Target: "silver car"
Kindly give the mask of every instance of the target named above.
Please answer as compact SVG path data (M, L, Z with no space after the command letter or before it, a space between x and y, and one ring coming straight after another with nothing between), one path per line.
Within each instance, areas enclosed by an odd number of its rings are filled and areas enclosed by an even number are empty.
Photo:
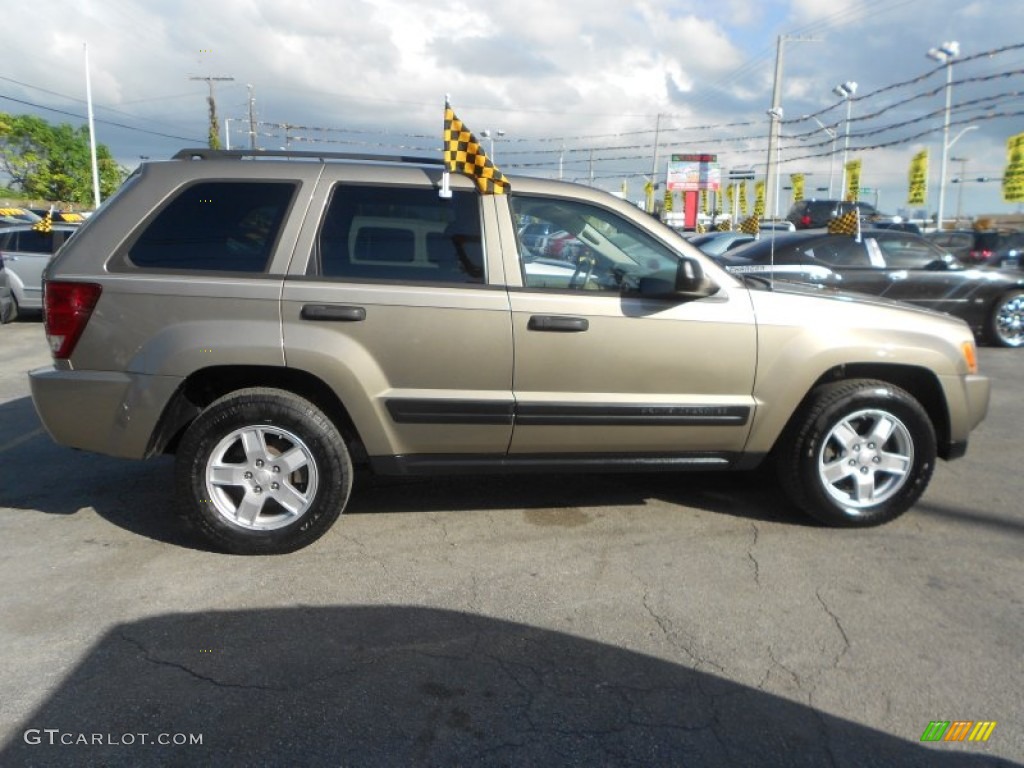
M11 298L8 320L13 320L24 310L40 311L42 307L42 277L43 271L53 256L76 229L73 225L52 225L48 231L36 230L35 225L25 224L0 228L0 253ZM0 295L4 289L0 287Z

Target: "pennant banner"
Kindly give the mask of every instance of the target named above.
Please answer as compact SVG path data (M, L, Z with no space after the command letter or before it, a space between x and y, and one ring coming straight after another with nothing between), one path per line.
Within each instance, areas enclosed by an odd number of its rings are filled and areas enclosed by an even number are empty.
M907 203L913 205L922 205L926 203L928 168L928 151L926 148L912 157L909 173L909 189Z
M1008 163L1004 172L1003 183L1003 197L1005 202L1024 202L1024 132L1010 137L1007 144L1008 150Z
M473 178L482 194L504 194L510 187L509 182L487 156L476 138L457 117L447 101L445 105L443 138L444 144L444 162L447 171L463 173Z
M846 167L847 181L846 200L850 202L855 202L859 199L861 166L861 160L857 159L847 162Z
M795 174L791 174L792 199L793 203L802 201L804 198L804 185L805 179L804 174L800 173Z

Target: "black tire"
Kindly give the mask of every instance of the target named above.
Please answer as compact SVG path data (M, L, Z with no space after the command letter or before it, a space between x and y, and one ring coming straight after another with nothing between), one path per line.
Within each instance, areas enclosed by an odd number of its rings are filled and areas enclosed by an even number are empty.
M995 301L989 320L988 336L992 343L999 346L1015 348L1024 346L1024 291L1014 290L1004 294Z
M325 533L342 513L350 494L353 472L351 460L343 438L331 420L312 403L290 392L275 389L253 388L232 392L209 405L188 428L178 448L176 460L176 489L180 513L218 548L236 554L282 554L307 546Z
M882 524L902 514L918 500L930 481L936 458L936 438L932 422L919 402L902 389L884 381L857 379L824 385L813 392L782 434L775 452L776 471L784 491L798 507L821 522L835 527L866 527Z

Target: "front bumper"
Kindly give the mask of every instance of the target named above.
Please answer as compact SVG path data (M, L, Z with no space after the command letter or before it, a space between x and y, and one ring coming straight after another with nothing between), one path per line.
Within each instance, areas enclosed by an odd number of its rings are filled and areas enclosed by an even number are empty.
M33 403L46 430L57 443L79 449L126 458L144 458L152 434L167 403L181 383L181 378L115 372L62 370L50 367L33 370L29 374Z
M987 377L979 375L940 377L949 411L949 438L946 446L940 446L940 457L949 460L959 458L965 454L969 435L984 419L988 411L991 392L991 382Z

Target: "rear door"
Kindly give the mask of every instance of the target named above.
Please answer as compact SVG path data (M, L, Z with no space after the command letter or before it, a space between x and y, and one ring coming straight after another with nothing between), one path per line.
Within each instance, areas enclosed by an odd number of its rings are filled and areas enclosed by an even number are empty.
M506 453L512 429L512 327L497 245L485 238L485 221L494 217L493 201L478 194L470 179L452 178L452 197L439 197L436 181L421 169L379 167L368 169L339 164L326 166L310 208L282 296L283 341L287 364L315 374L341 398L372 459L409 466L471 455Z

